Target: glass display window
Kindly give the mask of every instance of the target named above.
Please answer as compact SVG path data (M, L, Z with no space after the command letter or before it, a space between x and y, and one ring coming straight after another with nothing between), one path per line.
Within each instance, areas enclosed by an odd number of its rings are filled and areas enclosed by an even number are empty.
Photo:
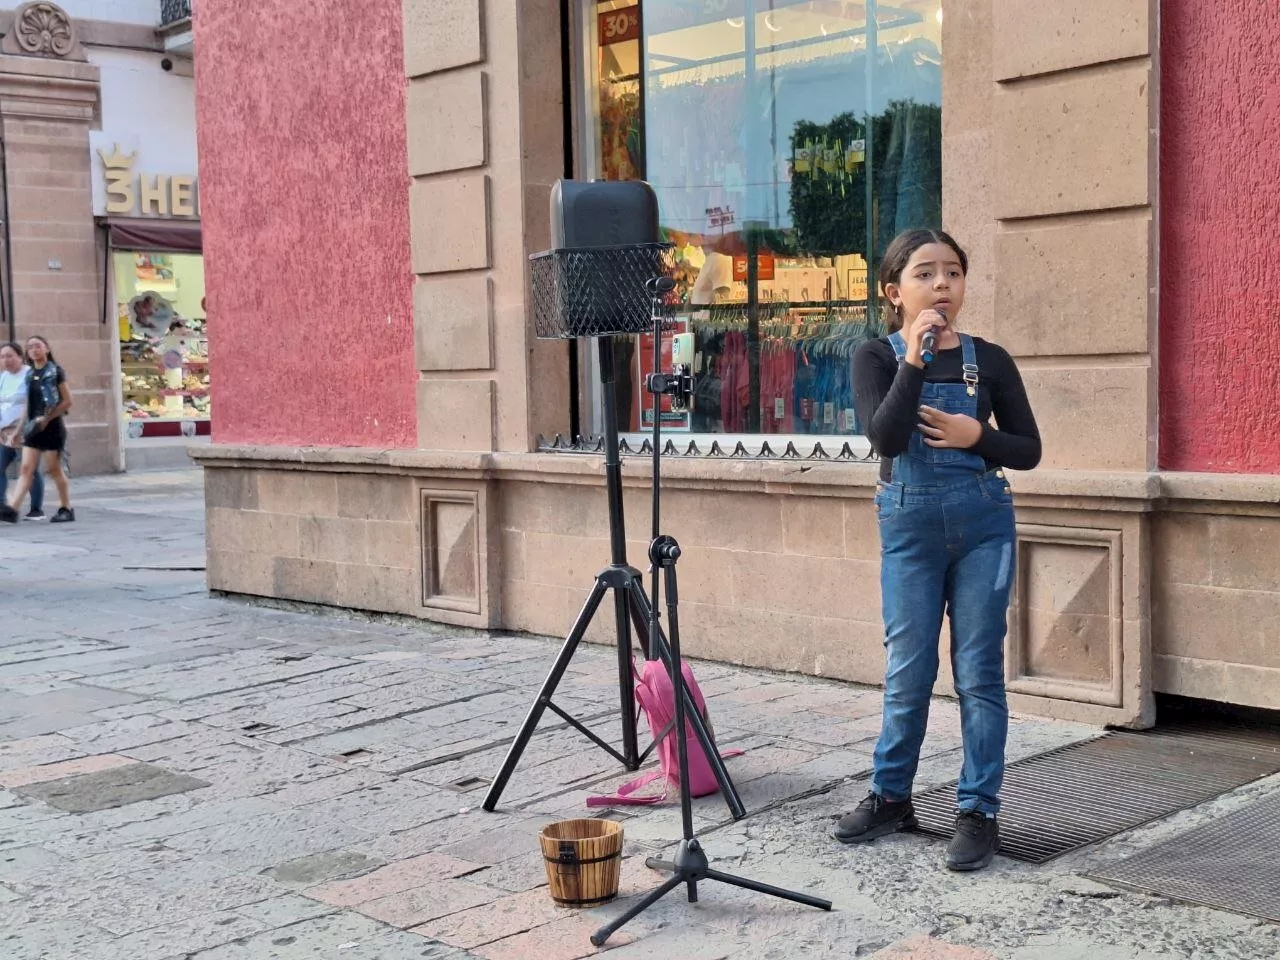
M691 411L664 419L664 428L696 434L856 437L864 432L854 411L853 353L862 341L886 332L874 276L884 251L897 232L914 227L941 228L941 0L802 2L783 0L585 0L581 20L584 90L580 103L581 178L646 179L657 193L664 240L675 245L680 306L676 329L694 333L697 386ZM642 383L654 350L643 338L619 338L617 380L620 431L646 430L651 413Z
M200 255L118 251L113 254L121 376L121 414L125 436L130 439L163 436L208 435L212 413L209 391L208 340L206 330L203 259Z

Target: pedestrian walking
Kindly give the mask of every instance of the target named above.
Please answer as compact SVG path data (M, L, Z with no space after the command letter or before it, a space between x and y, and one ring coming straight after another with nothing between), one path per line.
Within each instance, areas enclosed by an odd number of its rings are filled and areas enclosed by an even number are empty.
M50 523L74 522L76 516L70 504L69 485L61 461L67 438L64 416L72 405L72 396L64 372L55 360L47 340L36 335L27 339L26 356L28 361L26 419L23 431L21 472L15 489L8 501L0 505L0 520L16 523L19 517L18 509L34 484L37 468L42 460L46 475L54 481L59 494L60 506Z

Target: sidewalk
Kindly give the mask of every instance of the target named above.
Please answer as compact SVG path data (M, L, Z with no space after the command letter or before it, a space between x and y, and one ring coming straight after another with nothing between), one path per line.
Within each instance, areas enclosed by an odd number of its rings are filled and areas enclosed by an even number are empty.
M272 609L208 596L203 584L200 474L186 470L75 481L77 524L19 524L0 535L0 959L9 960L569 960L594 954L587 935L661 881L643 862L679 838L678 801L620 812L627 840L620 900L587 912L558 909L550 901L536 835L545 822L586 814L585 799L628 778L607 755L547 716L504 795L500 814L480 812L482 798L559 645L557 640L498 636L334 613ZM831 898L837 909L826 914L707 882L696 906L673 894L614 936L605 952L613 960L782 960L795 957L984 960L1126 960L1280 957L1280 929L1254 920L1117 891L1080 878L1087 871L1280 788L1280 776L1101 845L1035 867L1000 858L983 874L959 877L942 869L943 844L910 834L862 848L841 846L828 837L834 820L864 796L881 699L876 689L695 663L721 745L747 751L727 763L751 815L735 823L718 795L694 802L697 828L716 866L737 874ZM575 659L557 702L616 744L616 661L608 649L587 647ZM954 779L960 766L958 713L953 702L937 701L918 788ZM1089 736L1089 728L1018 718L1011 729L1011 760Z

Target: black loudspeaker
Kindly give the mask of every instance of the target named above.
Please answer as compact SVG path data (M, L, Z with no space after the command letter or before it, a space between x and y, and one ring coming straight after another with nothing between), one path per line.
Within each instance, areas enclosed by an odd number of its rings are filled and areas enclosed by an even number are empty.
M554 184L551 193L551 220L552 244L555 249L575 249L589 247L613 247L660 243L660 235L657 197L650 185L643 181L598 181L584 182L561 179Z
M651 323L651 297L645 286L648 281L671 272L671 245L661 242L657 197L651 186L642 181L558 181L552 187L550 206L553 249L531 256L531 311L538 338L574 338L647 333Z

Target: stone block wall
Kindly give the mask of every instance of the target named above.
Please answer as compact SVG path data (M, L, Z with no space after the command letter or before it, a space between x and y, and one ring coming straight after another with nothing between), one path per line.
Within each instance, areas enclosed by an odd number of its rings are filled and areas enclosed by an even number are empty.
M1277 641L1280 604L1280 478L1217 477L1203 474L1178 476L1175 488L1184 493L1155 518L1152 531L1155 680L1157 690L1186 696L1280 709L1280 645Z

